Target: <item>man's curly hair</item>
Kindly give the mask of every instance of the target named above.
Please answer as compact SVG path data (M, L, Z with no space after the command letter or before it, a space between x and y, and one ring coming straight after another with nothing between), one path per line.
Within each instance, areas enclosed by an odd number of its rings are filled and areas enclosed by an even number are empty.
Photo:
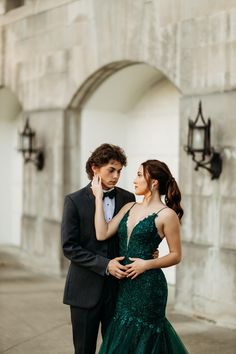
M92 170L92 166L101 167L109 163L109 161L114 160L120 162L122 166L126 166L127 164L127 158L125 154L123 149L118 146L106 143L104 143L94 150L89 158L86 163L86 171L89 179L92 180L94 174Z

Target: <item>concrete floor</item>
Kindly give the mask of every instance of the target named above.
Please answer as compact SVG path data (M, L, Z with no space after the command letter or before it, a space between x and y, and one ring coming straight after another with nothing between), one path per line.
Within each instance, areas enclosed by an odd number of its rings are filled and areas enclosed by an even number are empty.
M69 313L69 308L62 304L62 298L64 283L64 279L53 277L49 277L31 272L16 262L13 256L0 251L0 353L15 354L73 354L71 331ZM210 323L206 322L174 312L173 308L172 291L170 291L169 305L168 310L168 318L173 325L185 344L191 354L236 354L236 330L218 327Z

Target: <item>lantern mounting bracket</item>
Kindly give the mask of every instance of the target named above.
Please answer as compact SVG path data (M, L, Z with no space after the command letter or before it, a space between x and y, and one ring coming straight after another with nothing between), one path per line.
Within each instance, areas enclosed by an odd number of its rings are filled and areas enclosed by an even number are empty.
M222 160L220 154L221 153L213 152L211 158L207 161L203 162L199 161L196 160L194 156L192 158L195 163L196 163L195 167L195 171L198 171L199 167L206 169L212 176L211 180L212 179L218 179L222 171Z

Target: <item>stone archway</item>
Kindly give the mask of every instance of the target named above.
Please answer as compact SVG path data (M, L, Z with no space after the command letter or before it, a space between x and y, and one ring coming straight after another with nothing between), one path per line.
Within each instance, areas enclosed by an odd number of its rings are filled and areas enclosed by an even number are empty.
M173 84L164 76L162 72L144 63L130 62L117 62L100 69L85 82L73 99L66 114L65 134L65 172L65 183L66 193L83 186L88 182L84 167L88 156L94 148L104 142L112 143L122 146L126 151L128 158L128 166L123 173L119 185L124 188L132 190L132 182L138 166L143 161L149 158L156 158L167 162L176 178L178 179L179 123L178 107L180 94ZM175 283L175 271L169 268L166 272L169 283ZM161 252L166 252L166 245L162 245Z
M17 151L17 133L20 127L21 119L21 106L16 96L7 88L0 88L0 146L1 174L0 194L2 202L0 204L0 244L20 246L21 240L21 227L22 205L22 187L23 165L22 158Z

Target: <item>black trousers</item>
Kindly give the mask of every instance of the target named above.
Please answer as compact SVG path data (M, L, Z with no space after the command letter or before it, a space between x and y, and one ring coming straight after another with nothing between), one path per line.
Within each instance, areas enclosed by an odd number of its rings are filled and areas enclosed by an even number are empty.
M109 282L105 282L103 292L100 300L96 306L92 308L87 309L71 306L70 305L73 339L73 341L75 350L75 354L95 354L96 350L96 345L98 333L99 325L101 322L101 331L103 336L110 322L114 312L115 302L114 289L110 289Z

